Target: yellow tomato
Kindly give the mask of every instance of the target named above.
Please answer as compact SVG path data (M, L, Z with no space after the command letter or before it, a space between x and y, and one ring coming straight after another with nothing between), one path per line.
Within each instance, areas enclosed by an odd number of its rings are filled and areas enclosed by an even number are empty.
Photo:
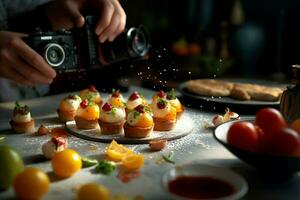
M105 186L94 183L89 183L82 186L81 186L77 194L77 200L109 200L110 198L109 190L105 187Z
M165 119L172 120L176 119L176 115L177 111L176 113L176 107L175 109L172 105L170 108L170 112L164 117Z
M292 130L293 129L300 134L300 118L295 120L294 120L291 125Z
M119 161L123 159L123 157L127 156L128 155L133 153L134 152L130 149L125 147L125 146L118 144L114 139L109 146L106 151L106 153L109 157L110 158L115 161Z
M28 199L32 200L39 199L45 194L48 192L49 186L49 177L44 172L39 169L32 167L28 167L30 168L27 168L22 172L17 175L14 181L14 188L16 195L18 199Z
M136 125L137 127L141 127L145 128L153 126L153 120L152 116L147 113L142 113L144 114L141 114L138 121Z
M133 154L125 156L122 160L122 165L127 168L129 169L136 170L141 168L144 164L144 157L142 155L138 154Z
M52 161L52 167L55 174L59 177L65 178L71 176L82 168L82 163L80 155L75 151L71 149L65 149L65 150L55 153L53 158Z
M85 108L81 108L81 106L77 111L77 116L81 117L87 120L94 120L99 118L100 110L98 105L94 104L90 105Z

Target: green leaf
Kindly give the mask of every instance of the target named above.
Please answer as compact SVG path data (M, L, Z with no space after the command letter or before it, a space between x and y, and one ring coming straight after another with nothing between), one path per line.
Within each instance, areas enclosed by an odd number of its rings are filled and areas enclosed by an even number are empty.
M135 119L140 116L140 113L134 110L133 113L134 111L133 115L134 119Z
M95 172L98 173L104 174L107 175L111 174L116 168L116 164L114 162L105 160L103 160L99 162L95 169Z
M88 157L83 157L82 160L82 167L84 168L93 166L97 164L98 164L98 161L96 159L86 158Z
M167 92L167 99L172 100L172 99L176 99L175 91L173 87L171 90Z
M116 115L116 108L112 108L111 111L112 116L115 117Z
M172 160L173 155L171 152L170 154L166 156L167 155L163 155L162 158L167 162L173 164L175 164L175 161Z

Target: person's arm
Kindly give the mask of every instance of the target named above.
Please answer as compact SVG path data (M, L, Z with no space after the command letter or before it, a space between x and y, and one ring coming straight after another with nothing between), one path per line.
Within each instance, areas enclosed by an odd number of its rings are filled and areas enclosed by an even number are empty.
M65 29L69 29L73 27L81 28L84 24L84 17L82 14L82 9L93 9L98 13L99 17L96 27L95 32L98 36L100 42L113 41L117 35L121 33L124 29L126 24L126 16L125 12L120 4L119 0L55 0L55 1L48 3L46 7L46 13L52 26L53 30Z

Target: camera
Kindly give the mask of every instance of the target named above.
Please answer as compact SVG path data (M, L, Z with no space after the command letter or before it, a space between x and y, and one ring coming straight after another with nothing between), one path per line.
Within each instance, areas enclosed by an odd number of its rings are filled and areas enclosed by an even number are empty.
M113 42L106 42L102 44L99 43L95 30L96 18L93 16L85 16L85 25L80 29L75 28L69 31L65 30L55 31L57 32L49 31L44 31L38 29L26 39L27 44L30 46L41 55L42 55L46 62L57 71L61 72L65 72L94 69L103 67L103 66L128 60L141 58L146 55L149 49L149 44L148 35L143 26L129 28L116 37Z

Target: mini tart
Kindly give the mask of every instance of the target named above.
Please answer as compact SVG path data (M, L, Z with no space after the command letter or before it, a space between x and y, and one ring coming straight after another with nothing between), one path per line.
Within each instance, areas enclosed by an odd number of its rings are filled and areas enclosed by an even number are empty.
M143 105L148 105L148 104L145 98L144 98L136 91L134 91L129 97L126 104L126 108L125 109L127 115L130 111L134 110L134 108L142 104Z
M130 125L126 122L124 126L124 133L125 137L134 138L143 138L147 137L151 134L153 130L153 126L149 127L138 127L132 126Z
M81 99L87 99L92 102L96 103L99 107L101 107L103 102L101 96L99 92L96 88L96 87L92 85L91 84L88 88L81 91L79 97L80 95Z
M117 134L123 132L123 126L125 122L125 116L126 118L125 110L122 108L113 107L110 103L109 104L108 102L104 104L101 110L101 114L99 119L98 121L101 129L101 133L104 134Z
M154 130L159 131L169 131L173 129L174 129L174 128L176 124L176 119L172 120L161 118L159 118L153 117L154 122L155 126L154 124Z
M176 114L176 109L172 106L171 106L170 102L165 99L159 98L157 99L157 103L153 102L152 104L154 125L154 130L159 131L167 131L171 130L175 127L177 119Z
M124 133L125 137L136 138L143 138L148 136L152 133L154 125L152 116L152 112L146 107L143 105L139 105L133 110L128 114L126 124L125 122L124 129Z
M11 119L10 124L13 130L17 133L29 133L34 132L35 128L35 121L32 117L31 121L27 122L16 122L12 120Z
M84 99L80 104L75 117L74 117L76 124L79 129L94 129L98 128L99 109L99 107L95 104L91 102L87 102L89 101L86 99Z
M123 131L123 127L125 122L125 120L121 122L115 123L111 123L105 122L99 119L98 121L101 128L101 134L118 134L122 132Z
M76 116L76 110L70 111L65 111L58 109L57 108L57 113L60 121L62 122L73 121L75 116Z
M35 131L35 121L31 116L30 112L29 111L29 107L26 105L21 107L17 101L15 104L15 107L13 113L13 117L11 121L10 120L10 124L13 130L18 133L30 133Z
M57 111L60 121L64 122L69 121L73 121L76 114L76 112L78 108L81 101L81 99L79 96L75 95L70 95L68 96L62 100Z
M74 117L77 127L80 129L94 129L98 128L98 119L92 120L88 120L81 117L76 116Z

